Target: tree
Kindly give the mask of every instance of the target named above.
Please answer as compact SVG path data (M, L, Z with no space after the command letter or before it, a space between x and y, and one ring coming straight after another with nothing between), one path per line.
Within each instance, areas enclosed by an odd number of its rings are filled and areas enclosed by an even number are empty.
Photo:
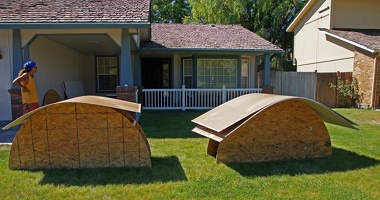
M306 3L306 0L189 0L190 5L192 8L190 16L185 17L184 23L226 24L240 24L244 27L254 32L260 36L285 50L287 54L280 56L272 56L272 69L277 70L294 70L292 62L289 57L289 53L292 52L293 44L293 33L286 33L286 29Z
M153 0L151 1L152 17L152 21L154 22L169 23L183 23L183 19L187 16L189 16L191 12L191 8L189 2L186 0Z

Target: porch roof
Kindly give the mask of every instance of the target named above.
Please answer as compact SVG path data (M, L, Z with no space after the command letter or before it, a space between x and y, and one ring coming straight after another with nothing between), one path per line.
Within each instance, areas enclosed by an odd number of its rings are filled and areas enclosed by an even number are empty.
M284 52L281 48L273 44L254 33L237 24L224 25L220 24L215 25L207 24L165 24L151 23L151 31L152 39L148 42L141 42L141 50L173 50L178 51L195 50L200 51L204 50L221 51L227 50L230 51L254 51L278 53Z
M343 41L368 51L372 53L376 53L380 52L380 29L335 29L331 30L327 29L321 29L319 30L326 33L326 34Z
M75 23L79 24L86 23L109 23L116 24L130 22L136 23L143 22L149 22L150 0L104 0L100 1L96 0L83 0L79 1L75 0L47 0L41 1L33 0L29 1L17 0L6 0L0 2L0 25L7 25L12 24L16 25L33 24L55 24L55 26L59 24L70 24Z

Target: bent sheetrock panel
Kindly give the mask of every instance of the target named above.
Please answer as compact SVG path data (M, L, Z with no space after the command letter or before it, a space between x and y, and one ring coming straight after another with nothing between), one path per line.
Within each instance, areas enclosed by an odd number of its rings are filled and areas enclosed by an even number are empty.
M357 125L356 124L339 114L333 111L329 108L317 102L310 99L300 97L269 94L257 93L253 93L251 94L246 94L231 100L215 108L192 120L192 122L210 129L217 132L220 132L236 123L241 120L267 107L282 101L291 100L297 100L301 101L306 104L312 108L320 115L324 122L355 129L358 129L352 125Z
M13 140L10 153L9 164L9 169L28 169L51 168L86 168L109 167L151 167L151 154L149 144L142 129L133 117L125 110L117 109L120 108L127 108L134 111L140 110L133 104L125 104L121 101L103 97L78 97L79 99L72 99L51 104L37 109L30 114L18 119L18 123L23 121L23 124ZM121 102L123 105L116 105Z
M87 95L89 96L82 96L73 98L43 106L24 115L13 121L1 129L5 130L17 125L21 124L25 122L33 115L41 109L43 109L48 106L56 104L62 104L67 102L76 103L83 103L87 104L103 106L117 109L129 111L134 112L141 112L141 104L134 103L122 100L105 97L97 96L93 96Z

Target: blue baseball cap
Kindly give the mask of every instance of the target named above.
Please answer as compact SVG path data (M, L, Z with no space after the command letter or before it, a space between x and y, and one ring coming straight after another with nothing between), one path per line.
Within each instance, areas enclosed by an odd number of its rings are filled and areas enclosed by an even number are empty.
M28 72L32 70L36 65L37 64L33 61L28 61L24 64L24 68L25 66Z

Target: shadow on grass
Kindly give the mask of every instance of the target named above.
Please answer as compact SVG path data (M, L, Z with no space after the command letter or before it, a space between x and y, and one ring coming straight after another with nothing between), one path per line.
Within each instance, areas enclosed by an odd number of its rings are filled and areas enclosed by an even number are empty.
M355 153L345 150L337 148L333 148L333 153L331 156L316 158L311 158L298 160L276 161L265 162L255 163L229 163L226 165L238 172L243 176L263 176L280 175L284 175L288 174L293 176L297 174L320 174L332 172L342 172L359 169L365 168L373 166L380 164L380 161L375 159L364 156L359 155Z
M45 169L41 170L44 174L43 179L38 183L43 185L46 184L76 186L100 185L115 184L144 184L157 182L186 181L187 178L181 165L177 157L175 156L171 156L169 157L152 157L152 168L111 168L79 169Z

